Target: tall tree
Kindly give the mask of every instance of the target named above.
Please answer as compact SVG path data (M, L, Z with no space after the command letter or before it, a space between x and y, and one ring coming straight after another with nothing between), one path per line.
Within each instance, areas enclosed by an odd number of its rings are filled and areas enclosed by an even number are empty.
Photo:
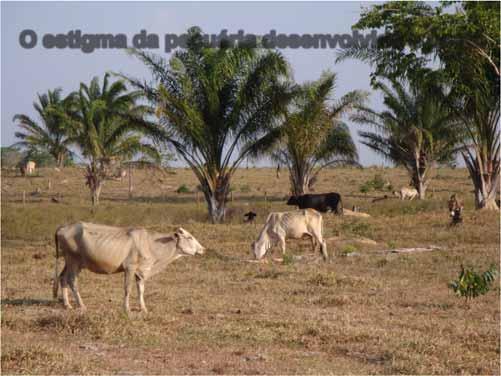
M100 195L104 182L110 176L110 166L114 161L122 159L129 159L140 153L151 158L158 159L158 151L150 144L143 141L143 135L155 135L155 125L147 121L147 116L152 114L150 107L138 103L143 94L137 91L129 92L124 82L120 80L110 83L108 74L106 74L100 87L98 77L93 78L89 86L82 82L77 97L76 108L70 117L72 128L72 135L69 141L77 146L88 161L86 169L86 182L91 192L92 205L98 205Z
M15 135L20 141L14 145L21 146L27 149L33 149L39 152L47 152L54 157L58 167L63 167L65 160L70 154L68 133L69 131L68 124L63 117L56 115L59 113L66 113L70 111L73 101L73 93L63 99L61 89L57 88L46 93L38 96L38 101L33 104L40 120L39 122L24 114L16 114L13 119L23 131L16 132Z
M289 69L284 58L277 52L260 50L242 45L234 47L223 42L218 48L211 48L203 43L200 28L191 28L186 50L178 50L167 65L162 58L139 51L132 52L150 68L155 82L150 84L129 78L130 82L142 89L157 108L156 113L164 127L164 139L175 148L178 154L190 167L199 181L207 203L209 216L214 223L224 221L225 207L232 177L237 168L250 152L256 152L276 139L280 135L278 121L290 98L288 87L285 82Z
M499 189L500 179L500 131L499 127L500 117L500 100L493 95L487 86L479 85L477 89L468 97L456 104L455 111L462 120L467 132L467 144L462 153L464 159L475 189L475 204L477 208L498 209L496 202L497 193Z
M451 107L462 121L462 127L465 134L463 155L474 185L477 208L496 209L495 198L499 189L499 147L498 126L500 90L500 2L454 2L444 1L438 6L420 2L392 2L376 5L365 11L358 23L354 25L354 29L384 28L385 34L379 38L377 49L354 48L343 53L339 58L356 57L369 61L375 68L372 76L374 84L380 76L398 77L403 75L412 81L421 81L447 80L451 89L450 101ZM450 11L452 4L456 9Z
M292 195L301 195L305 193L312 187L312 183L323 168L337 164L355 164L358 158L356 148L348 128L341 120L341 116L356 105L361 105L365 97L364 93L356 91L350 92L334 103L329 103L335 87L336 75L332 73L325 73L319 80L302 85L295 96L283 124L283 140L272 149L271 157L280 164L287 166L289 172Z
M391 88L381 81L375 86L383 93L386 110L381 112L365 107L360 107L355 115L350 118L357 123L369 125L375 128L376 132L366 131L358 131L363 143L387 159L398 165L403 166L409 173L411 184L418 192L420 199L424 199L428 187L432 177L432 171L437 164L449 163L453 161L457 152L461 137L455 126L458 121L455 114L437 94L439 87L430 90L421 86L412 86L408 87L395 78L389 80Z

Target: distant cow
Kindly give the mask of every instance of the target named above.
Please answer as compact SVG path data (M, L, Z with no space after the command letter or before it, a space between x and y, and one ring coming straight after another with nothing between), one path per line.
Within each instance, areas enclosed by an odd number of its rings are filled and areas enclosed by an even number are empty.
M36 164L34 161L29 161L20 165L19 166L20 172L22 176L31 175L35 172Z
M144 300L144 284L146 280L160 272L169 264L182 256L200 254L204 254L204 247L187 231L179 227L173 235L151 232L141 228L121 228L81 222L59 227L55 234L56 250L56 265L53 294L56 299L60 282L62 290L63 300L65 308L71 308L68 297L68 286L70 287L79 306L85 308L77 288L76 280L80 270L86 268L93 272L101 274L125 273L124 286L125 295L124 306L126 312L130 312L129 299L132 279L136 281L140 306L142 311L147 312ZM59 247L65 260L65 267L59 276L57 272L57 260L59 256Z
M326 243L323 238L322 231L323 220L321 214L314 210L310 209L287 212L274 212L269 214L265 224L259 235L257 240L251 244L252 251L256 259L261 259L266 253L270 249L278 243L284 255L285 253L286 239L300 239L305 235L311 238L314 252L318 244L325 261L328 257Z
M121 181L128 176L126 175L128 174L126 169L120 169L118 175L119 179L120 177L120 181Z
M398 197L402 200L406 200L407 199L412 200L416 197L418 196L418 191L414 188L401 187L400 191L394 191L393 194Z
M462 213L464 205L463 205L462 201L458 198L456 194L453 194L450 198L448 202L448 206L449 212L451 219L452 220L451 225L456 225L460 223L462 223Z
M318 194L308 194L297 196L291 196L287 202L287 205L296 205L300 209L314 209L320 212L326 212L330 209L337 214L343 214L343 206L340 194L333 192L330 193Z

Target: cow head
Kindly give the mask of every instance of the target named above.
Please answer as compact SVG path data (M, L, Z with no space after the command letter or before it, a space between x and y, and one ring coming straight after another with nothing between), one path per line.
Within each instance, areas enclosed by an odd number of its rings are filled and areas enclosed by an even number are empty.
M177 248L184 253L189 255L204 254L205 248L187 231L182 228L178 228L175 232L174 235L177 241Z
M251 252L255 258L257 260L261 260L259 259L263 258L266 253L266 248L264 242L257 240L259 241L254 241L251 245Z
M298 198L297 196L290 196L290 197L287 202L287 205L299 205Z

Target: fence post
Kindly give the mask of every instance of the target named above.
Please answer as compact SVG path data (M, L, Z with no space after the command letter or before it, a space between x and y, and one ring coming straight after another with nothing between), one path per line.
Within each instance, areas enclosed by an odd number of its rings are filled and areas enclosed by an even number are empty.
M264 195L265 206L267 209L267 193L265 190Z
M51 189L51 181L52 180L48 179L48 191L52 190Z
M129 162L129 169L128 173L129 177L128 182L129 182L128 187L128 193L129 199L132 198L132 193L133 189L132 182L132 166Z
M26 192L23 190L22 198L23 206L25 206L26 202Z

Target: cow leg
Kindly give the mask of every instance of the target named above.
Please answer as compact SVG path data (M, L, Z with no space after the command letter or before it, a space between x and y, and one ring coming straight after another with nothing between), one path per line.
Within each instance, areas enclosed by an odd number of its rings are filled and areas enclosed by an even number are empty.
M72 309L72 307L69 301L68 290L68 270L66 266L65 267L62 272L60 278L61 284L61 288L63 300L63 304L66 309Z
M57 301L58 296L58 292L59 288L62 284L62 281L64 277L64 275L66 271L66 264L65 266L61 272L54 281L53 286L53 296Z
M139 278L136 274L136 283L138 294L138 298L141 309L144 313L147 313L148 311L145 304L144 299L144 280L143 278Z
M326 245L326 241L322 241L321 244L321 250L324 260L327 261L328 259L328 254Z
M86 308L79 293L77 285L77 278L80 271L80 267L76 264L70 271L69 269L68 278L68 283L71 289L75 299L80 309L85 310Z
M282 252L282 255L285 255L286 245L286 243L285 236L280 236L278 240L279 240L279 246Z
M135 274L131 271L126 269L124 273L124 309L127 314L131 313L130 312L130 307L129 300L131 292L131 277Z
M317 245L316 238L314 236L310 236L310 239L312 247L313 252L315 252L317 247Z
M318 244L320 244L320 249L324 260L327 260L328 259L328 255L326 246L326 242L323 239L321 232L313 231L312 230L312 235L315 239Z

